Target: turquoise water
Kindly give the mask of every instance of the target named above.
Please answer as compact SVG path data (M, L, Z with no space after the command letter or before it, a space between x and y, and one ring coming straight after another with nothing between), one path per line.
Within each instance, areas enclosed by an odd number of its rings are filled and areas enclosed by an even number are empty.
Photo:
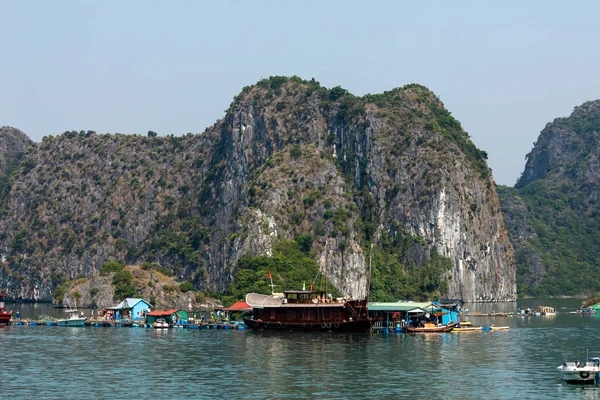
M566 314L580 302L557 300L545 304L561 308L566 303L565 312L555 317L470 317L477 324L510 325L510 331L494 331L416 335L398 334L383 335L353 334L278 333L243 331L123 328L72 328L37 326L13 326L0 328L0 340L4 353L0 374L3 392L13 397L88 399L93 398L328 398L379 398L524 399L587 399L600 397L600 390L592 385L580 386L561 383L555 368L565 360L584 360L588 348L590 356L600 354L600 317ZM21 305L21 314L40 311L29 305Z

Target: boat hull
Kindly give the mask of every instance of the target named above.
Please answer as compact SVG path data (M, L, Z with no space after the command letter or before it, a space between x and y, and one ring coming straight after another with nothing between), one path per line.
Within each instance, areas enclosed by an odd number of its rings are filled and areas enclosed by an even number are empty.
M69 319L61 319L56 321L56 325L59 326L76 327L80 327L85 326L85 323L86 319L84 318L71 318Z
M433 327L415 327L407 326L405 330L409 333L438 333L449 332L453 330L457 324L458 323L452 323L454 324L443 325L445 326Z
M333 332L368 332L371 328L371 321L367 319L363 320L336 322L286 322L288 323L264 321L246 318L244 321L245 325L254 330L294 331L310 331Z
M6 325L10 324L11 318L11 314L12 313L3 311L1 312L0 313L0 325Z
M480 326L468 326L466 327L456 327L451 331L454 332L465 332L482 331L484 327Z
M594 368L585 367L577 368L572 368L562 366L558 367L560 376L563 381L575 383L593 383L597 375L600 371L600 369Z

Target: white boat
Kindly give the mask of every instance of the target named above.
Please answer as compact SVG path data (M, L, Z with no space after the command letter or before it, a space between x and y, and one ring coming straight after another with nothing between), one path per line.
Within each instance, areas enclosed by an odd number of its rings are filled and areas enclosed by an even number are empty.
M562 380L567 382L582 383L593 383L600 373L600 357L590 357L586 363L577 362L566 362L557 368L560 374Z
M67 318L59 319L55 322L57 326L80 327L85 325L86 317L79 317L79 311L77 310L76 301L75 303L75 307L71 309L66 309L65 311L70 316Z
M80 327L85 325L86 317L79 317L77 309L69 309L64 311L69 313L69 318L59 319L56 321L56 325L59 326Z
M164 319L162 318L158 318L153 324L153 328L169 328L169 326L168 322Z

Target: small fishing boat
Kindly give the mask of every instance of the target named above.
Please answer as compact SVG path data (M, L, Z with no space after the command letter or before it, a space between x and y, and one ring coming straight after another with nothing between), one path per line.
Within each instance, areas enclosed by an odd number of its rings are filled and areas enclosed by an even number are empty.
M559 372L561 379L567 382L576 383L593 383L600 372L600 357L591 357L583 365L580 361L570 362L565 362L557 368Z
M490 328L490 330L508 330L511 328L508 326L498 326L492 325L488 328Z
M68 318L66 318L57 320L56 323L57 326L80 327L85 325L86 317L79 317L77 309L68 309L64 311L70 314Z
M152 326L156 329L161 328L169 328L169 324L168 323L165 319L161 318L159 318L154 322Z
M56 321L56 325L59 326L76 327L80 327L85 325L86 318L82 316L79 318L79 312L75 303L75 307L71 309L66 309L65 311L70 316L67 318L59 319Z
M11 316L12 318L12 313L10 312L5 311L5 307L4 302L5 295L4 294L0 294L0 325L6 325L10 324Z
M455 322L443 325L437 325L433 323L429 322L425 322L420 326L407 326L406 329L408 333L422 333L449 332L453 330L459 324Z
M485 328L482 326L462 326L462 324L459 325L461 326L457 326L451 331L454 332L466 332L481 331Z

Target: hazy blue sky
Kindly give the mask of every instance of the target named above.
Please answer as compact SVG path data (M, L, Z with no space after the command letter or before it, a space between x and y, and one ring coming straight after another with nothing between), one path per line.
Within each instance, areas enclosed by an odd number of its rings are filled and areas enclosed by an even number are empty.
M525 158L542 128L556 117L568 116L577 104L600 98L600 1L427 1L357 1L161 1L0 1L0 124L19 128L37 142L45 135L75 130L145 134L149 129L163 134L199 133L223 116L234 96L244 87L270 75L297 75L307 80L313 77L327 87L340 85L355 94L377 93L410 83L421 83L436 93L471 136L476 145L489 153L489 163L497 183L513 185L524 168Z

